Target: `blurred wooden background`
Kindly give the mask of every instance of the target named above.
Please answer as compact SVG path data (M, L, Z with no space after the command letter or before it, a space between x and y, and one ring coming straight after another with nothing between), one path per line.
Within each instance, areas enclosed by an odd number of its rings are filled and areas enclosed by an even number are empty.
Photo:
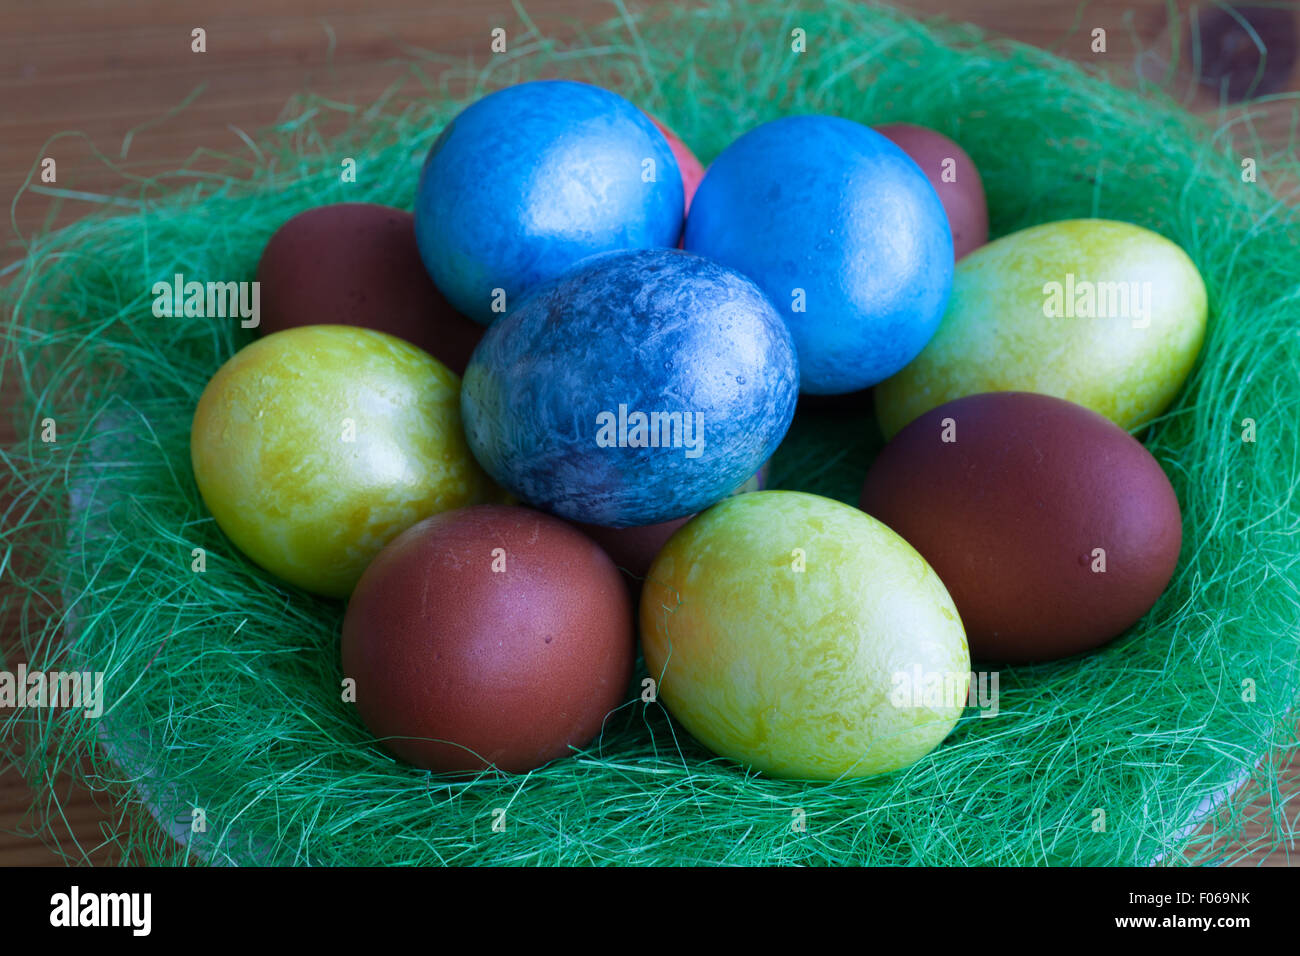
M57 158L59 188L97 194L119 188L122 177L96 156L96 149L123 170L145 176L177 168L203 148L233 153L244 148L239 131L252 135L275 120L290 96L307 89L353 104L369 105L404 72L398 61L414 49L486 59L493 27L504 27L513 38L526 30L514 5L500 0L373 0L231 0L207 4L146 0L110 4L85 0L0 0L0 191L7 207L44 155ZM971 21L993 31L1082 60L1096 59L1089 46L1093 27L1107 29L1107 60L1123 71L1161 67L1159 54L1138 61L1138 48L1168 49L1171 34L1166 0L1108 0L1079 4L1035 0L914 0L897 4L919 15ZM34 795L12 767L0 765L0 865L48 865L62 862L54 852L29 836ZM104 838L118 821L110 800L73 787L56 830L65 855L103 865L115 859ZM1206 6L1198 22L1205 41L1205 69L1222 78L1218 88L1236 92L1243 76L1255 76L1255 49L1236 19ZM1295 4L1274 5L1266 12L1243 10L1243 16L1267 42L1271 53L1259 92L1300 91L1296 57ZM608 0L526 0L527 15L549 34L564 37L571 22L594 24L618 14ZM65 223L97 207L72 199L53 215L50 196L28 191L12 212L22 236ZM1210 110L1219 102L1218 94L1184 75L1178 92L1193 109ZM22 256L12 229L4 227L0 269ZM1285 114L1263 127L1281 145L1290 133ZM6 420L0 424L0 443L13 440L7 412L14 398L0 393ZM1295 761L1282 792L1300 794L1300 761ZM191 29L205 28L207 53L191 53ZM1291 855L1283 848L1263 862L1287 866ZM45 145L52 136L66 130L85 134ZM12 624L0 623L0 640L12 639ZM168 115L201 86L201 91L182 111ZM1190 14L1192 3L1176 0L1177 9ZM1260 833L1257 825L1248 832L1246 845Z

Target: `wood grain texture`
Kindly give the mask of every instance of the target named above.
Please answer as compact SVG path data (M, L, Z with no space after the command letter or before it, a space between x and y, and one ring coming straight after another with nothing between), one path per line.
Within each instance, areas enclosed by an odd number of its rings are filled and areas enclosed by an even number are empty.
M292 95L308 89L351 104L368 105L405 73L401 60L421 50L484 61L494 26L520 36L525 28L509 1L471 0L460 5L428 0L377 0L372 4L338 0L228 0L220 4L179 4L165 0L104 4L82 0L3 1L0 5L0 190L7 204L46 155L57 158L59 187L94 193L111 192L122 183L122 173L147 176L192 163L202 168L204 151L235 152L246 149L239 131L252 135L275 120ZM1090 29L1105 26L1109 41L1108 58L1125 68L1135 63L1138 46L1168 49L1166 0L1045 4L1038 0L917 0L904 6L918 14L965 20L1070 57L1088 60ZM118 857L109 838L122 825L114 801L61 778L38 783L41 793L53 785L61 794L62 817L53 825L62 856L31 837L32 822L48 807L10 766L0 766L0 865L111 864ZM616 14L612 4L595 0L527 0L527 14L550 34L565 36L568 22L596 23ZM27 191L13 210L19 236L65 224L95 207ZM1216 98L1184 77L1181 88L1190 107L1209 110ZM1251 856L1247 862L1289 866L1292 848ZM21 256L14 233L6 227L0 268ZM1300 794L1300 760L1293 760L1282 787L1284 795ZM199 25L207 31L207 53L190 52L190 30ZM1282 114L1260 127L1281 143L1288 134ZM16 621L0 622L0 640L12 648ZM7 412L16 398L7 379L0 405ZM1263 825L1250 827L1244 847L1259 840ZM183 100L200 88L201 92L183 111L168 116ZM0 441L12 441L14 432L6 420L0 427ZM1146 58L1147 68L1161 66L1161 55ZM83 134L50 139L69 129ZM1293 75L1288 89L1300 89Z

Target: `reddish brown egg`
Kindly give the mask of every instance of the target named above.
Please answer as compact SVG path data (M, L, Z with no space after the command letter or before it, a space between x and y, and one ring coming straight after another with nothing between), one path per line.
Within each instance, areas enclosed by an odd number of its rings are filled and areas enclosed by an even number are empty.
M704 175L705 169L689 147L670 129L656 118L650 115L651 121L664 136L678 165L683 184L685 210L688 214L692 199Z
M626 588L611 560L593 541L559 519L526 508L486 505L439 514L414 526L383 549L363 575L351 597L343 626L343 677L354 679L358 712L365 725L383 745L410 764L442 772L473 772L491 765L510 772L527 772L587 744L600 733L606 717L626 699L635 651L632 605Z
M275 232L264 251L256 274L260 284L260 333L269 334L289 327L324 324L353 325L386 332L407 340L437 358L458 375L463 375L470 355L486 328L458 314L437 290L424 267L416 245L412 215L402 210L370 203L342 203L309 209L291 218Z
M875 460L864 483L860 506L906 539L938 573L957 606L974 658L1008 663L1052 660L1095 648L1120 635L1150 609L1172 578L1181 545L1181 517L1177 498L1161 466L1140 443L1103 416L1062 399L1030 393L1002 392L963 397L932 410L905 427Z
M638 591L655 557L675 531L688 522L693 515L647 526L611 527L581 523L575 523L576 527L593 539L603 548L618 568L626 573L633 588Z
M695 515L688 516L647 526L613 527L575 522L573 524L598 543L624 574L634 595L639 594L644 580L654 559L673 534ZM763 490L766 486L770 465L769 461L733 494Z
M938 194L946 212L953 236L955 258L959 259L988 241L988 208L980 174L971 157L955 142L934 130L910 124L891 124L875 128L906 152L922 169Z

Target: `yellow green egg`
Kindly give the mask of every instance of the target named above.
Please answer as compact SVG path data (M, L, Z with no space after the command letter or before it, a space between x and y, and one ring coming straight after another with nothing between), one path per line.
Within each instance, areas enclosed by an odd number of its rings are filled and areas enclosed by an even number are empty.
M459 417L460 378L422 350L385 333L345 325L292 327L259 340L239 351L216 372L200 398L191 430L192 463L199 491L221 530L251 560L278 577L313 593L346 598L373 556L395 536L423 518L442 511L499 498L499 492L470 455Z
M1096 411L1128 430L1139 428L1159 415L1172 401L1192 369L1206 332L1207 292L1196 266L1179 246L1152 231L1127 223L1096 218L1054 222L1015 232L977 250L958 263L949 304L937 333L913 363L875 388L876 415L887 438L927 411L961 396L998 391L1028 391L1060 397Z
M970 659L963 628L947 590L925 560L898 535L860 510L820 496L790 491L758 491L727 499L697 516L673 535L652 564L641 599L640 622L646 665L668 710L703 746L750 768L778 777L821 780L870 776L906 767L942 743L962 712L968 694Z

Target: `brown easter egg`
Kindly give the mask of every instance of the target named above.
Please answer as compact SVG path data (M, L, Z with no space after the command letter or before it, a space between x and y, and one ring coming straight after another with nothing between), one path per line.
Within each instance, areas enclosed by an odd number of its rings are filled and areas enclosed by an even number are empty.
M256 274L260 285L260 333L267 334L297 326L328 324L354 325L389 333L417 345L462 377L470 355L486 328L458 314L435 287L423 265L416 244L412 215L404 210L368 203L341 203L305 210L284 223L267 243Z
M975 659L1008 663L1046 661L1093 649L1120 635L1150 609L1172 578L1182 542L1179 501L1160 465L1138 441L1101 415L1059 398L1023 392L995 392L964 397L935 408L907 425L878 455L865 480L860 506L908 541L937 572L955 602Z
M655 557L675 531L686 523L693 515L645 526L613 527L580 523L574 524L604 549L617 567L628 575L635 589L639 590L640 583L645 577Z
M614 527L574 522L573 524L598 543L624 574L634 594L639 594L641 586L655 557L674 533L695 515L688 515L677 519L645 526ZM745 483L732 494L763 490L766 486L771 461L766 463Z
M527 508L483 505L442 513L413 526L384 548L365 571L349 602L343 626L343 677L355 679L356 705L362 721L384 747L411 764L442 772L474 772L489 766L516 773L532 770L588 744L626 696L636 650L631 600L615 566L597 544L561 520Z
M675 132L653 116L649 116L652 122L665 138L676 161L682 178L685 207L685 211L689 213L690 204L704 176L705 169L693 152Z
M987 203L981 177L972 159L957 143L934 130L910 124L891 124L875 128L906 152L921 168L938 194L948 218L953 237L955 259L959 259L988 241L989 224Z

